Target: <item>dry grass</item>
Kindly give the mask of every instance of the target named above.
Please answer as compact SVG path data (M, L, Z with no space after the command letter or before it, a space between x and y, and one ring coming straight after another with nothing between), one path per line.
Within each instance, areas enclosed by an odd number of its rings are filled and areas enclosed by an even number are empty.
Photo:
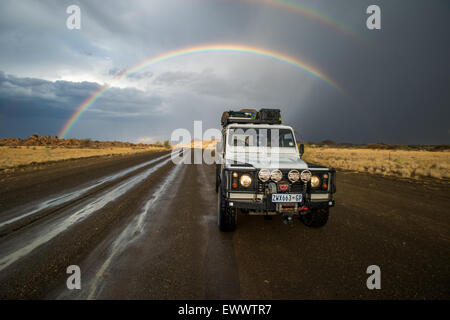
M401 177L418 179L424 177L443 179L450 179L450 151L444 151L439 152L419 151L387 150L355 149L331 148L310 148L306 147L304 158L307 162L315 163L341 169L385 175L397 176Z
M127 154L151 151L158 151L169 150L163 147L147 146L120 147L100 148L70 148L51 146L22 146L16 147L0 146L0 170L37 163L41 163L53 161L82 158L96 156L101 156L121 154Z

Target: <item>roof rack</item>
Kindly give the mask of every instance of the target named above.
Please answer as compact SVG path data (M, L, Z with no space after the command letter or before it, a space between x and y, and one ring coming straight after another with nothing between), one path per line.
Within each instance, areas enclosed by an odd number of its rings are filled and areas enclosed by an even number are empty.
M221 119L221 123L223 127L227 126L228 124L235 123L239 123L246 124L250 123L257 124L281 124L282 122L280 109L265 109L263 108L258 111L254 109L242 109L238 111L232 111L232 110L224 112Z

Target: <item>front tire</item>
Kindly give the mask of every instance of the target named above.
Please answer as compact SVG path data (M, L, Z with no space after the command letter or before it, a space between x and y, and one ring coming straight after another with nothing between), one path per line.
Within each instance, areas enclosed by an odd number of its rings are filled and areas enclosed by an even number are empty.
M217 206L218 216L218 225L220 230L224 232L232 231L236 231L237 219L237 210L234 208L230 208L227 204L223 195L221 186L219 186L218 191L218 202Z
M306 226L316 228L322 227L327 223L329 215L329 208L317 208L315 209L311 209L311 211L305 215L301 215L300 217L302 221Z

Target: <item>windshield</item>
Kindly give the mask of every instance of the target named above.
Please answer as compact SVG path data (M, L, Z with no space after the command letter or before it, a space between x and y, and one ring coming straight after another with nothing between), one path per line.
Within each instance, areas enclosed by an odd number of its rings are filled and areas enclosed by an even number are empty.
M228 145L236 147L270 147L295 148L295 142L293 133L291 129L283 129L249 128L230 128L229 131Z

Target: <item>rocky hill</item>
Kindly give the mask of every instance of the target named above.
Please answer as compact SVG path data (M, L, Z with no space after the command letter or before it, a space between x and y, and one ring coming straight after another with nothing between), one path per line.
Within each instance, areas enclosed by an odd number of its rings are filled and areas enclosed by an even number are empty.
M55 136L54 137L48 136L40 136L35 134L25 139L15 138L0 138L0 146L18 147L21 146L40 146L76 148L99 148L122 147L150 146L157 146L150 144L136 144L128 142L112 141L99 141L88 139L61 139Z

